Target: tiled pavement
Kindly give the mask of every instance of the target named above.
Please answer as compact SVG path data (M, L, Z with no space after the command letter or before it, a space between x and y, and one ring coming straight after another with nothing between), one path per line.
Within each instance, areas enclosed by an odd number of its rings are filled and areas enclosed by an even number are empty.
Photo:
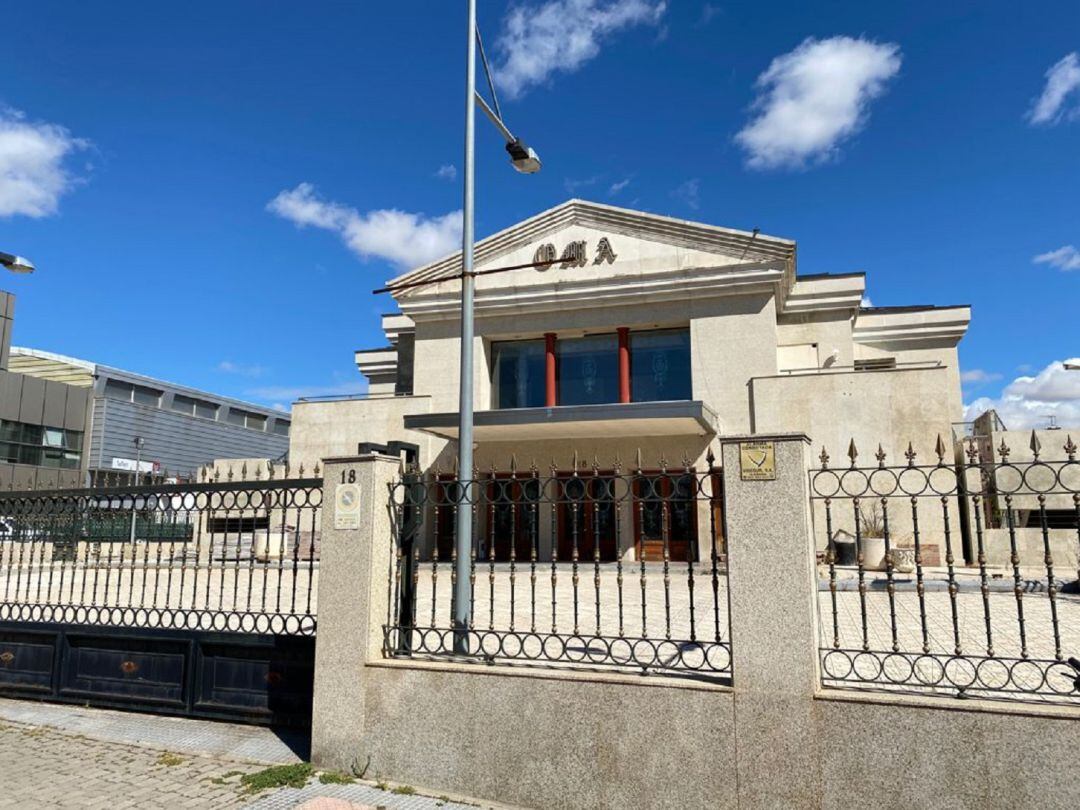
M384 807L388 810L458 810L478 806L440 799L360 782L344 785L323 784L313 777L304 789L281 788L250 795L239 782L241 775L261 771L265 766L295 763L301 760L272 730L262 728L0 699L0 808L197 808L252 807L270 810L299 807L321 796L350 801L350 806Z

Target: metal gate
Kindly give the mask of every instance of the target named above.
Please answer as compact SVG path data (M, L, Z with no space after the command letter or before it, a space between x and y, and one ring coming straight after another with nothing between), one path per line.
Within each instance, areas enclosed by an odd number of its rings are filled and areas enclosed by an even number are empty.
M145 711L304 727L310 723L317 607L318 561L322 481L318 478L261 478L262 470L253 482L213 479L193 484L151 484L114 488L0 493L0 694Z

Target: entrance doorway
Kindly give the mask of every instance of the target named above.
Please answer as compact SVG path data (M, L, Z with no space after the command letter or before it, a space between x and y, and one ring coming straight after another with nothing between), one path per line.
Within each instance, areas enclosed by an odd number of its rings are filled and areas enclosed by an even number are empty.
M600 562L616 561L618 554L617 523L616 516L617 505L614 496L615 479L609 475L600 474L581 477L570 475L564 476L559 487L558 556L560 560L572 560L576 556L578 560L595 561L598 553Z
M697 560L697 511L696 507L697 479L693 473L649 473L634 477L634 520L635 542L638 559L648 561L663 561L666 551L668 560L675 561Z

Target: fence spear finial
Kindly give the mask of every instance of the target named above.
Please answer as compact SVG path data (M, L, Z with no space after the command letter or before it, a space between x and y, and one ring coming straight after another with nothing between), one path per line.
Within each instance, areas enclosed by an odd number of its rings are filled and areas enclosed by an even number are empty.
M856 460L858 456L858 451L853 438L850 439L847 456L849 457L853 470L856 466Z
M622 471L622 463L620 454L616 451L614 458L613 470L616 477L620 476Z
M1007 444L1003 436L1000 445L998 448L998 452L1001 458L1002 463L1006 463L1011 452L1011 450Z
M243 461L241 469L241 480L246 481L248 472L247 465L246 461Z
M1041 448L1041 443L1038 438L1036 431L1033 429L1031 433L1030 449L1032 450L1035 461L1038 461Z
M594 453L593 463L592 465L592 469L594 476L598 476L600 467L597 454Z
M976 441L974 437L970 437L968 440L968 445L965 452L971 465L976 465L979 461L980 452Z
M944 466L944 459L947 449L940 433L938 433L935 445L935 453L938 457L938 466Z
M1075 461L1075 457L1077 450L1077 445L1074 443L1070 433L1067 437L1067 441L1063 448L1067 455L1069 461Z
M706 461L708 466L710 470L713 469L715 461L715 456L711 443L708 447L706 455Z
M821 453L819 455L819 460L821 461L822 469L827 471L830 457L825 446L822 445Z
M914 466L917 455L916 451L914 449L913 444L909 439L909 443L906 450L905 455L909 468Z
M640 446L636 448L636 468L638 472L642 472L642 452Z
M320 476L320 462L316 461L313 474L315 478Z
M576 476L578 472L579 462L579 456L577 448L573 452L572 465L573 463L573 474Z
M886 454L880 441L874 458L878 461L879 468L884 468L886 458Z
M275 472L274 469L274 465L273 461L268 459L267 462L267 466L268 470L267 474L268 476L268 480L273 480Z

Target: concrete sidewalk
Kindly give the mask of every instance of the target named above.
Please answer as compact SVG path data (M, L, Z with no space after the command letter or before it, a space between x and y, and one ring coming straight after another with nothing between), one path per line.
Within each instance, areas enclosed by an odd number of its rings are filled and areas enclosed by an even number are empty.
M335 780L347 779L347 784L324 784L315 771L302 788L274 787L252 794L241 781L244 776L257 773L268 767L303 763L308 742L302 735L276 732L267 728L5 699L0 699L0 772L3 776L0 808L198 808L247 807L274 810L297 807L343 810L350 808L386 808L390 810L462 810L473 807L495 807L491 803L466 800L453 801L412 787L357 780L337 773Z

